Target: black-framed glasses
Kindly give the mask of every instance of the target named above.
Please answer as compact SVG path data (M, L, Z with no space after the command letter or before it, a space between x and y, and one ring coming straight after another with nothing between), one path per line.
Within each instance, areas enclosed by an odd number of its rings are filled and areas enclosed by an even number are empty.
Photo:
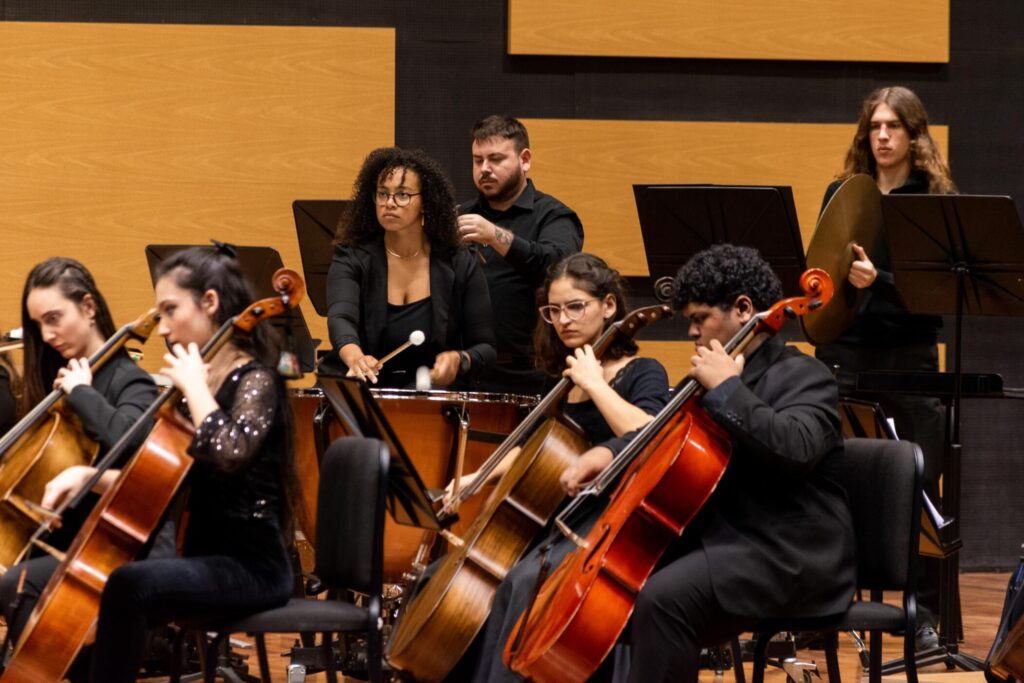
M386 205L389 199L393 198L396 205L400 207L404 207L409 205L413 197L422 193L411 193L402 191L394 193L389 193L385 191L377 191L374 196L376 205L382 206Z
M561 305L551 304L539 307L538 310L541 317L548 323L553 324L561 319L563 312L569 321L576 321L580 319L584 316L588 304L592 302L598 301L598 299L591 299L589 300L573 300Z

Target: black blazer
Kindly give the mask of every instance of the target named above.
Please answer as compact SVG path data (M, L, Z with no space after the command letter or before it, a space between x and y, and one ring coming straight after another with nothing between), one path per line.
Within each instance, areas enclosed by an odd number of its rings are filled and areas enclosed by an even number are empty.
M364 352L378 357L392 350L380 348L380 341L386 324L388 269L383 237L359 245L337 247L327 277L328 325L333 354L326 367L337 370L344 367L338 355L340 348L349 343L359 344ZM430 336L434 354L447 350L466 350L471 357L471 375L497 359L492 309L485 278L474 255L462 247L449 258L440 258L431 253L429 266L432 309L432 327Z
M700 540L705 550L716 597L729 613L762 617L821 616L844 611L852 598L855 584L854 538L852 523L837 469L844 454L837 407L838 393L835 380L822 363L772 338L751 355L740 377L729 380L704 396L702 405L733 439L733 451L726 473L702 514Z

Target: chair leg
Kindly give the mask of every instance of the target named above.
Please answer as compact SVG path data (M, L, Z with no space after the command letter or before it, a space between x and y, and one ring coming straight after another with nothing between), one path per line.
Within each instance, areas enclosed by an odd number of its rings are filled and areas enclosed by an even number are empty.
M184 649L183 644L186 633L186 629L182 627L176 633L172 643L171 658L169 670L169 683L180 683L182 672L184 667L182 662Z
M261 683L272 683L272 678L267 653L265 641L265 633L255 633L255 638L257 651L258 661L260 668L260 677Z
M871 630L869 638L869 654L870 658L869 677L869 683L881 683L882 651L882 632L877 630Z
M322 640L321 645L325 671L328 683L337 683L336 663L334 655L332 634L325 631L322 635Z
M826 663L829 683L841 683L841 678L838 655L838 632L832 632L825 635L825 647Z
M731 652L735 679L736 683L746 683L745 674L743 667L743 657L742 650L738 636L732 639L729 644Z
M371 627L367 634L367 643L368 657L367 661L368 675L370 683L380 683L382 680L382 635L380 631Z
M908 630L904 634L904 664L907 683L918 683L918 679L916 655L915 642L916 633Z
M204 664L203 662L204 683L215 683L218 669L220 654L220 648L228 634L217 634L206 646L206 656Z
M754 634L755 642L755 647L753 665L753 683L763 683L766 665L766 652L769 643L774 633L758 633Z

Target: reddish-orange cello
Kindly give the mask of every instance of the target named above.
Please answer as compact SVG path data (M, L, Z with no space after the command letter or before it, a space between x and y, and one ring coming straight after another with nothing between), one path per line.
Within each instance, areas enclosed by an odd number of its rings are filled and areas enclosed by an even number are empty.
M4 683L56 683L60 681L92 630L98 617L101 593L111 572L132 560L149 538L188 472L193 459L185 452L194 434L193 426L174 411L173 406L180 394L176 391L165 391L103 459L93 480L133 442L140 427L158 416L156 425L140 449L95 506L40 597L0 681ZM229 341L235 331L246 333L262 320L279 315L298 305L304 292L303 280L294 270L280 269L273 276L274 289L281 295L255 302L220 328L202 350L203 359L209 359Z
M583 540L575 536L563 522L582 504L580 498L555 520L559 527L579 545L542 585L532 608L521 619L505 648L504 660L511 669L532 681L565 683L589 679L615 644L631 615L636 596L670 543L677 538L715 489L728 464L732 445L726 433L691 399L699 394L700 386L694 379L684 383L657 417L643 429L586 493L598 495L618 480L608 506ZM756 315L726 346L727 352L738 354L756 338L776 333L786 321L822 307L832 296L832 281L824 270L811 269L801 277L801 287L810 296L787 299Z

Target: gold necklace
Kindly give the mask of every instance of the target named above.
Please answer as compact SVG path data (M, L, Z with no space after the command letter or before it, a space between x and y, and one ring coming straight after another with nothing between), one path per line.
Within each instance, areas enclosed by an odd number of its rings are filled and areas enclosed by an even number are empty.
M385 242L385 248L387 253L392 256L400 260L406 260L411 259L419 255L422 250L422 244L411 254L407 256L403 256L389 248Z

